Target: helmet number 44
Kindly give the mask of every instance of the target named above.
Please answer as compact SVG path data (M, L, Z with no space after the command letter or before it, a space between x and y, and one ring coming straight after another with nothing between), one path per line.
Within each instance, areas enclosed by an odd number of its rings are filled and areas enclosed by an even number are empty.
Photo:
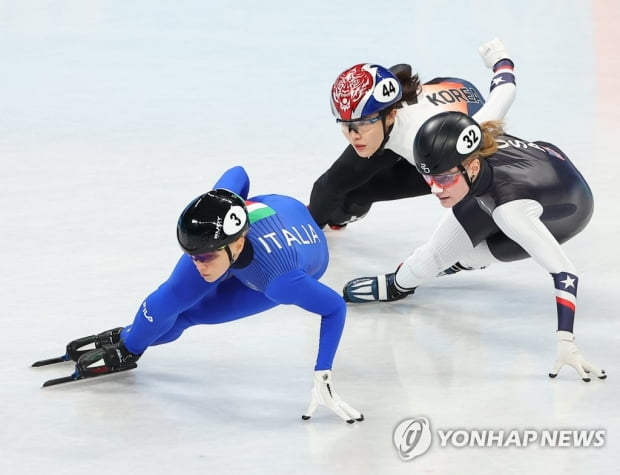
M385 78L379 83L375 89L375 99L380 102L389 102L392 98L394 96L398 94L399 89L395 79L391 78Z

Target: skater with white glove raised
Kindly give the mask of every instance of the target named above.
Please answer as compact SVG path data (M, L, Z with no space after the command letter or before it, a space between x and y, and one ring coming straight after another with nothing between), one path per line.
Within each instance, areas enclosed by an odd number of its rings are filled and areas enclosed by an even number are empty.
M367 215L374 203L428 195L428 188L415 169L412 145L416 133L423 122L431 116L446 111L462 111L479 121L503 119L514 101L516 94L516 82L513 62L501 40L495 38L479 48L484 62L493 72L486 97L468 80L450 75L423 82L410 64L401 63L388 68L378 64L360 63L347 68L336 79L331 88L331 109L348 145L335 162L314 182L308 206L311 214L321 228L328 226L333 230L342 230ZM432 55L437 51L428 51Z

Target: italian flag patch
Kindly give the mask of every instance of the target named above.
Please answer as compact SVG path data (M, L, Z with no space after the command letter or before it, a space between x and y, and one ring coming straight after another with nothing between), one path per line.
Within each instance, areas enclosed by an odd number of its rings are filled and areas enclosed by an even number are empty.
M246 206L248 211L250 224L270 216L276 214L274 210L268 206L262 203L249 201L246 201Z

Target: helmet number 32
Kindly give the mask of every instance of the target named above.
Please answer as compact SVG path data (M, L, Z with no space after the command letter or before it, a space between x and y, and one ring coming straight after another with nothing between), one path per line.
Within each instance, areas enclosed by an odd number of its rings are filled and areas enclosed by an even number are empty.
M374 90L373 97L379 102L387 102L391 101L393 97L398 93L398 86L395 79L391 78L385 78L378 83Z
M465 128L460 134L458 140L456 144L457 152L462 155L466 155L476 150L480 142L481 138L481 132L480 128L476 125L472 124Z

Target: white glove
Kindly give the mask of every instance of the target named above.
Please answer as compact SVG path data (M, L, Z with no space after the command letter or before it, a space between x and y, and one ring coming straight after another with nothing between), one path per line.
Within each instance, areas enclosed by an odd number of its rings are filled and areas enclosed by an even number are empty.
M507 59L511 60L510 56L504 44L498 37L484 44L479 48L479 52L487 68L493 69L496 63L503 59Z
M557 350L557 358L553 369L548 377L555 378L564 365L572 366L580 375L585 382L590 382L591 379L588 373L592 372L600 379L606 379L607 376L604 370L596 368L590 362L586 361L574 342L575 340L573 333L566 331L557 331L557 337L558 341Z
M310 404L306 412L301 418L308 421L320 403L330 409L350 425L356 421L360 422L364 420L364 416L346 403L334 392L331 382L331 370L314 371L314 385L311 394Z

